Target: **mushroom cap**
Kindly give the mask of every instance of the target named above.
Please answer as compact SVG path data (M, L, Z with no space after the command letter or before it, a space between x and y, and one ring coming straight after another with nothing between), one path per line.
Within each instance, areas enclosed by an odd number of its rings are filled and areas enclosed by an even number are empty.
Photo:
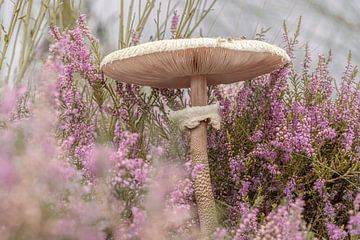
M226 84L251 79L270 72L283 66L291 60L283 49L265 42L254 40L231 39L217 38L192 38L190 39L177 39L156 41L138 45L116 51L111 53L104 58L101 64L101 68L105 74L116 80L128 83L163 88L185 88L190 87L190 77L196 75L206 75L208 85Z

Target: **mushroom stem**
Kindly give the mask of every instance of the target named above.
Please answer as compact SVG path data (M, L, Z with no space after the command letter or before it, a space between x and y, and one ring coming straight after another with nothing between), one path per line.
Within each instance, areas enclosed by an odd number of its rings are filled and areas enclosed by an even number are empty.
M213 233L213 232L217 226L217 218L215 202L212 190L207 150L207 123L203 121L195 128L191 130L191 146L190 146L192 161L192 166L194 167L200 164L205 168L197 174L194 182L195 196L197 204L201 233L204 236L208 236ZM192 106L202 106L207 105L208 98L207 95L207 82L205 76L200 75L198 76L192 76L190 81L191 93L191 100Z

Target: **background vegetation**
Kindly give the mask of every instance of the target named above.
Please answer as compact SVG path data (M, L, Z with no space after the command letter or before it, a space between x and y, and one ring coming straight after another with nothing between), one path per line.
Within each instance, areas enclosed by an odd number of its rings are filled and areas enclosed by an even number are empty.
M153 40L206 35L207 29L212 29L214 11L223 2L195 0L159 2L154 0L143 1L139 0L117 1L116 17L105 24L93 18L89 27L84 12L88 12L91 21L93 5L86 1L46 1L0 1L1 16L0 49L1 92L0 97L0 234L6 239L120 239L194 239L198 237L196 207L193 197L192 181L197 172L190 167L186 132L182 132L167 119L169 109L177 110L189 105L189 92L184 90L148 89L133 85L118 83L104 76L99 68L103 53ZM343 75L336 78L331 75L333 57L331 53L315 56L307 43L301 41L301 17L292 29L283 21L281 28L281 39L273 38L266 26L255 29L252 38L274 42L286 49L293 62L282 69L249 82L209 89L209 99L220 103L223 123L220 130L209 129L209 150L214 191L221 224L212 237L219 239L357 239L360 234L360 197L359 193L360 153L360 85L352 58L351 51L343 65ZM107 32L115 27L116 39L108 38ZM314 9L321 9L321 5L310 1ZM247 9L260 11L249 3Z

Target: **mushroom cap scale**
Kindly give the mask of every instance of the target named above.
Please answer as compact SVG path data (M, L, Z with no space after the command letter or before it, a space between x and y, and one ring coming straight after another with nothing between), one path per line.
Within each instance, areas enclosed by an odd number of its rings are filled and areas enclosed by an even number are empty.
M193 38L191 39L184 39L162 40L143 44L116 51L106 56L101 63L101 68L105 74L116 80L129 83L148 86L164 88L185 88L190 87L190 80L191 76L200 75L206 75L208 85L212 85L232 83L245 80L249 80L260 75L268 73L283 66L291 60L283 49L267 43L255 40L242 40L214 38Z

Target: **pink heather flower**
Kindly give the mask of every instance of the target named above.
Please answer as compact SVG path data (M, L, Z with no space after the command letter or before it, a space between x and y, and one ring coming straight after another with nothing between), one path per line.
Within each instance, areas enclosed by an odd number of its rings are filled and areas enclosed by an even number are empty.
M239 184L240 182L240 177L242 176L242 172L243 172L245 168L244 164L244 160L241 155L236 155L238 156L232 157L229 160L229 168L230 166L232 180L233 180L235 184Z
M263 132L260 130L257 131L251 136L249 140L251 140L251 141L256 143L261 141L263 137Z
M331 127L331 122L333 117L332 110L334 108L332 103L326 102L325 103L314 105L316 106L310 106L308 107L311 120L312 129L312 134L314 134L314 139L316 139L316 144L320 145L329 140L334 140L336 136L336 132L334 128Z
M241 189L239 191L240 196L244 198L246 197L249 191L251 184L251 182L242 180L241 183Z
M98 39L93 36L90 31L88 27L87 20L86 21L86 17L83 13L82 15L80 15L77 21L77 23L79 27L82 31L83 33L88 39L92 44L95 44L99 42Z
M360 212L356 212L358 213L351 215L349 221L347 225L347 228L351 236L353 236L360 237ZM351 211L350 213L352 213Z
M132 237L136 237L140 235L142 229L145 222L145 212L136 207L134 207L131 209L132 215L132 219L133 219L129 229L129 233L130 232Z
M220 86L216 86L213 91L214 95L219 103L220 107L220 112L222 119L222 121L228 124L230 124L234 122L234 115L235 115L234 111L236 103L235 96L227 91L226 91L224 87Z
M351 150L355 136L353 135L355 135L353 131L354 130L350 128L349 130L342 134L344 141L343 140L344 150L347 152Z
M136 149L136 145L138 138L138 134L132 134L126 131L121 130L118 124L115 127L115 132L114 141L117 147L115 151L110 154L110 158L113 164L112 173L112 177L111 184L114 186L119 186L130 189L136 191L138 195L146 182L148 174L148 164L145 163L143 159L138 158L129 156L130 147Z
M318 192L320 196L323 196L323 191L325 184L325 180L321 179L317 179L314 184L314 189Z
M279 175L282 173L278 170L278 166L275 164L267 164L266 167L270 174L275 175Z
M293 202L294 198L293 193L296 188L296 183L294 179L292 177L287 183L284 190L284 193L288 202Z
M194 190L193 185L193 181L190 179L192 170L191 163L190 159L184 163L184 173L189 177L182 177L179 179L177 179L174 185L175 189L172 189L170 193L168 195L166 201L168 209L169 207L170 212L176 213L178 211L188 211L193 203L192 199L193 197Z
M186 178L178 181L176 185L176 189L170 193L168 200L168 204L170 207L181 208L188 208L192 202L192 198L194 190L192 181L188 178Z
M191 174L192 166L191 160L189 159L187 159L184 165L184 169L186 173Z
M312 75L310 81L310 87L309 92L314 96L313 99L316 100L318 95L323 96L321 97L327 98L331 96L332 92L332 87L331 83L332 79L329 76L329 72L325 57L323 55L319 55L319 58L318 65L315 71Z
M343 195L342 198L344 201L350 202L354 200L353 194L352 190L348 189L350 190L345 190Z
M328 233L329 240L341 240L346 238L347 236L347 235L346 231L345 231L336 225L332 223L328 222L326 224L327 233Z
M177 11L175 11L173 16L171 20L170 33L171 31L172 37L173 38L175 38L176 37L177 29L179 21L179 14L178 16Z
M271 213L267 216L264 224L260 226L260 227L256 234L255 240L268 239L286 240L290 239L297 240L305 240L307 234L306 227L301 218L301 214L303 210L304 202L301 200L297 200L293 203L280 207L276 211Z
M227 234L227 230L224 228L217 228L213 234L213 238L211 239L216 240L225 240L225 238Z
M131 116L132 117L136 119L140 117L143 113L146 107L143 100L141 98L142 95L140 91L141 89L139 85L130 84L118 82L116 82L116 93L121 99L123 103L123 108L119 108L120 115L123 119L125 121L129 121ZM133 114L131 115L128 114Z
M311 61L311 56L309 46L307 43L305 46L305 56L301 66L302 68L302 76L304 79L309 78L309 74L310 66L312 59Z
M342 79L340 91L339 95L335 103L335 117L336 121L342 123L346 126L341 135L342 139L343 151L348 152L351 150L354 144L354 140L358 137L359 128L359 124L358 124L360 117L359 102L360 104L360 89L355 87L354 79L353 75L354 67L349 60L344 73Z
M356 146L355 148L357 161L360 161L360 146Z
M355 198L353 203L355 211L360 211L360 193L358 193Z
M324 214L326 217L326 218L330 220L335 218L336 215L335 210L331 203L327 200L325 201Z
M203 171L205 168L205 164L199 164L195 165L191 173L191 177L194 181L196 177L201 171Z
M312 146L311 129L311 119L308 115L310 114L307 109L303 104L295 102L292 106L291 113L293 120L288 125L283 127L281 132L278 127L277 137L276 141L273 142L273 146L274 145L281 148L282 150L291 152L302 153L307 154L305 155L310 156L313 154L314 150Z
M360 193L358 193L355 198L353 204L354 208L355 209L350 211L350 217L349 221L347 225L347 229L348 229L351 236L354 236L359 237L360 235Z
M256 148L252 151L250 155L256 157L262 158L268 160L273 161L277 158L277 154L275 150L266 144L257 144ZM272 168L271 166L270 168Z
M132 45L138 45L140 42L140 37L138 33L134 30L132 30L131 37L131 41Z
M257 219L258 209L252 209L254 210L250 210L244 214L242 216L234 237L233 240L248 240L253 239L253 236L258 226L257 221Z
M240 89L236 97L236 107L237 113L236 111L236 116L241 116L244 110L246 109L247 105L247 99L250 92L250 90L246 87L242 87L244 88Z
M59 41L62 37L62 35L60 31L60 28L59 28L55 26L50 26L50 30L49 33L51 36L55 41Z

